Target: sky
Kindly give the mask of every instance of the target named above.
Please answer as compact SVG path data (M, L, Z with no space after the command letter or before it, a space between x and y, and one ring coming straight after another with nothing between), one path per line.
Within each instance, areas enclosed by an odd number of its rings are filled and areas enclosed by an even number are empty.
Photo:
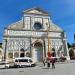
M65 31L67 35L67 39L68 39L67 41L71 44L75 42L74 40L75 26L75 0L0 0L0 42L4 41L3 40L3 36L4 28L7 27L14 22L18 21L22 18L23 14L22 16L22 11L25 10L36 7L39 7L45 11L48 12L53 22L60 27Z

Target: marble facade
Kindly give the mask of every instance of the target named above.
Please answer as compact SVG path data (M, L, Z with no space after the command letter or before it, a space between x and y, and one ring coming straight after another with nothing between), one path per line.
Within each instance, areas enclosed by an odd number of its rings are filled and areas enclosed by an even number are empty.
M23 11L23 16L21 20L8 26L5 30L4 32L3 47L5 54L5 59L9 60L12 59L16 58L17 57L21 57L28 56L32 58L34 58L32 59L36 62L41 61L46 57L47 57L48 47L48 42L47 27L50 26L49 31L49 37L51 45L52 52L55 52L55 56L60 57L62 54L61 53L68 58L69 58L67 43L66 35L64 31L61 28L54 24L50 18L50 16L48 15L49 14L39 8L33 8L31 9L30 9Z

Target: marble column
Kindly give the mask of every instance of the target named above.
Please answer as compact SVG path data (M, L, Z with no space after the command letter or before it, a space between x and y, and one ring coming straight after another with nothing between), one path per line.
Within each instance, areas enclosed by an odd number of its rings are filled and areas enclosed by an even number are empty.
M45 58L45 54L44 47L44 41L43 41L42 45L43 49L42 47L43 53L43 60Z
M67 53L67 59L70 60L69 52L67 44L67 40L65 40L65 44Z
M4 50L4 59L7 63L8 55L7 46L8 40L6 39L4 39L4 44L5 42L4 47L5 47Z

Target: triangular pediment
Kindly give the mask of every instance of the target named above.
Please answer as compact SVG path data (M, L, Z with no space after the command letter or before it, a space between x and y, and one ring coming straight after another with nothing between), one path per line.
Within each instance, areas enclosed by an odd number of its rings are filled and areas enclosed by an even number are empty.
M30 9L22 12L29 14L35 14L44 15L48 15L48 13L39 8L34 8Z

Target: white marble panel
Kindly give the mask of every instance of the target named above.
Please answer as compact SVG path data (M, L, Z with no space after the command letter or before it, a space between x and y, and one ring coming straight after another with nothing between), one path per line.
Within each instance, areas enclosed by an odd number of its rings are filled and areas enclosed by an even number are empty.
M19 31L9 30L9 34L7 35L14 36L35 36L39 37L43 36L47 36L47 32L43 32L33 31ZM52 37L61 37L61 33L49 32L49 36Z

